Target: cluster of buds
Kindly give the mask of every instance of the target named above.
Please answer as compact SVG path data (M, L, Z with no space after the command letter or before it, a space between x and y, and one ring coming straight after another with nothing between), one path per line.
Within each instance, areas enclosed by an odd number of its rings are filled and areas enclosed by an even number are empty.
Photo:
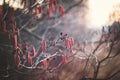
M52 14L56 12L57 6L57 1L55 0L49 0L49 3L46 9L46 14L48 18L50 18ZM37 15L42 14L42 5L38 5L35 9L35 14ZM65 11L63 6L61 5L59 5L58 10L60 15L63 16L64 12Z

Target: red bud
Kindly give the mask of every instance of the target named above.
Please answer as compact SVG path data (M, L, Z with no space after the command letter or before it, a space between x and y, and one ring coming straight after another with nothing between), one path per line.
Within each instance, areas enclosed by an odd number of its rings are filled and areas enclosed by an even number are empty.
M60 16L61 14L63 17L64 12L64 8L61 4L59 7Z
M43 67L47 68L45 67L47 67L47 62L48 61L44 60L42 62Z
M32 54L35 58L36 56L36 51L33 45L32 48Z
M42 6L40 6L38 7L39 13L42 13Z
M14 57L14 61L17 67L21 66L20 65L20 56L15 54Z
M13 46L15 50L17 47L17 35L14 35L13 38Z
M31 67L32 65L32 59L30 55L30 52L28 52L28 63Z
M64 55L62 55L62 63L65 64L66 62L66 56Z
M47 51L46 50L46 41L44 39L41 43L41 47L43 52Z

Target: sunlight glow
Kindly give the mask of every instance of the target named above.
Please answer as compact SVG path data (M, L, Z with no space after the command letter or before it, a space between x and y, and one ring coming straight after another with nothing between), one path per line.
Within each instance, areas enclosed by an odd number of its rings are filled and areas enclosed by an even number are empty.
M110 20L109 21L109 16L110 14L114 9L116 5L120 4L120 0L89 0L89 5L88 3L89 10L89 14L88 12L89 17L87 18L89 18L90 26L93 26L88 28L94 28L92 27L97 28L101 28L101 26L108 25Z
M20 4L21 0L14 0L16 1L13 0L5 0L6 4L7 3L10 1L10 4L9 5L15 9L20 8L21 10L24 6ZM2 5L4 0L0 0L0 5Z

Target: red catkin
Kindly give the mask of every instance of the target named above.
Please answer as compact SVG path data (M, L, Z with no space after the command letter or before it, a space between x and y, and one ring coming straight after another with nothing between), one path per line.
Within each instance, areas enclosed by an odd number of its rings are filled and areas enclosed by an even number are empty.
M66 64L66 55L62 55L62 63L65 64Z
M19 48L15 51L19 54L17 55L20 55L20 51L21 52Z
M13 46L15 50L17 47L17 36L16 33L13 37Z
M15 20L12 24L13 32L16 28L16 23Z
M44 60L42 62L43 67L46 68L47 66L47 62L48 61Z
M36 53L35 47L33 45L32 48L32 54L35 58L37 54Z
M59 7L59 11L60 15L62 15L63 17L64 12L64 8L61 4Z
M39 13L42 13L42 6L40 6L38 7Z
M70 41L70 42L73 47L74 43L74 40L71 36Z
M41 43L42 52L45 52L46 50L46 41L44 39Z
M39 14L39 10L37 6L35 9L35 13L38 14Z
M20 65L20 56L15 54L14 57L14 61L16 66L19 67Z
M29 51L28 54L28 63L31 67L32 65L32 59Z
M20 35L20 31L21 30L17 29L17 34L19 38Z
M51 7L53 12L55 12L56 8L56 6L53 2L51 5Z

